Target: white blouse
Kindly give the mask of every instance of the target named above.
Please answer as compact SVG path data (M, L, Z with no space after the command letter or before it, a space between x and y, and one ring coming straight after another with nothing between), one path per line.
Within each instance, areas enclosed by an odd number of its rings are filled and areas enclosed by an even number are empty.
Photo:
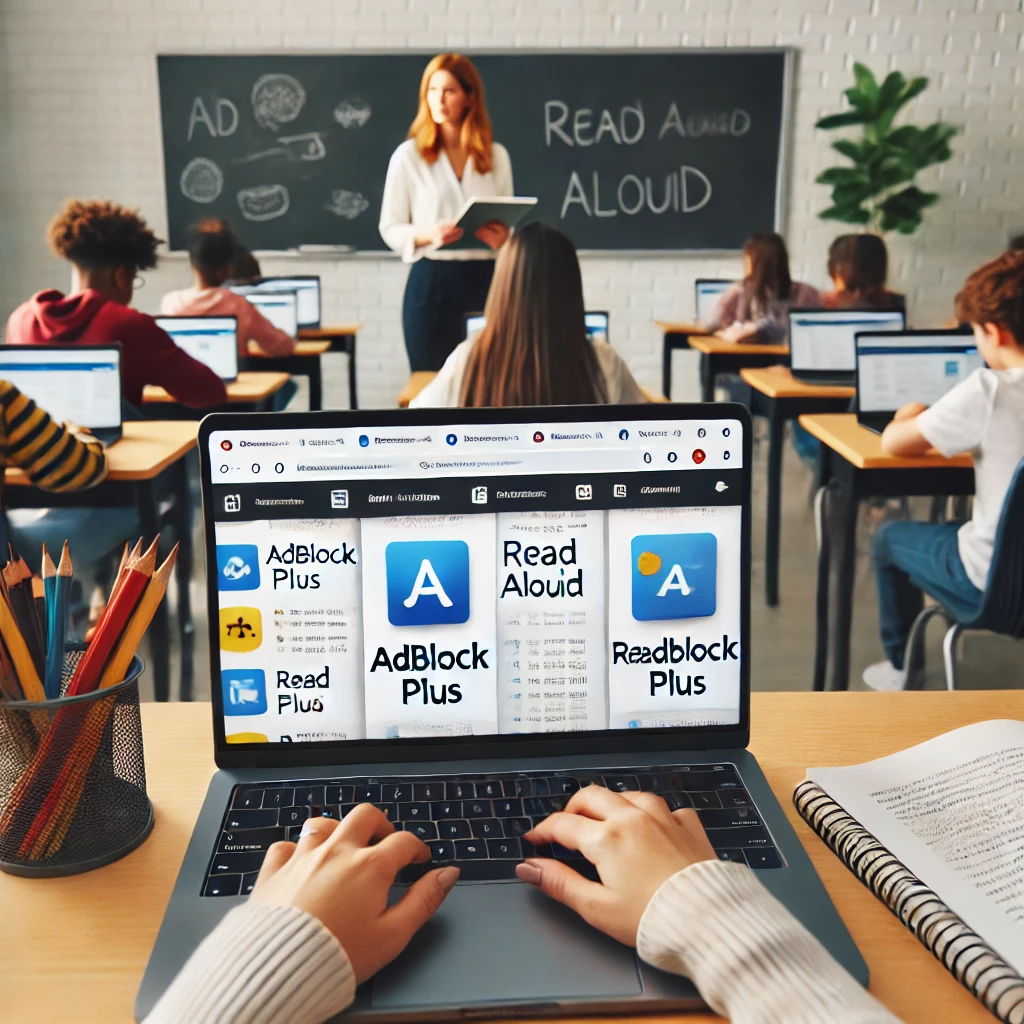
M497 142L492 145L492 170L485 174L477 173L470 155L460 181L443 149L432 165L422 158L413 139L408 139L396 149L390 161L385 182L379 225L379 231L386 244L408 263L423 257L441 260L493 259L495 254L491 249L440 251L415 246L415 236L426 234L441 220L454 220L468 198L514 195L511 163L507 150Z

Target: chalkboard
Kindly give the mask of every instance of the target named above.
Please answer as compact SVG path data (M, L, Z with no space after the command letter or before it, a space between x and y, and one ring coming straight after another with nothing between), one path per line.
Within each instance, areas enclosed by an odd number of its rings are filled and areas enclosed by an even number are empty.
M779 225L788 99L788 50L470 53L483 76L495 137L511 154L516 193L540 198L534 216L561 227L584 250L736 250L751 232ZM342 245L365 251L386 249L377 229L384 179L390 156L403 139L416 112L419 80L430 53L346 54L312 56L236 55L158 57L170 247L183 248L187 225L205 214L229 218L251 249L284 249L307 245Z

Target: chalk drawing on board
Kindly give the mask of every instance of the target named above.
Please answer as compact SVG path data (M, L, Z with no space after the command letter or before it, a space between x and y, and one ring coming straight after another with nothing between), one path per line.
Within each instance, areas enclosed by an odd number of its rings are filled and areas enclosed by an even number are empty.
M197 203L210 203L217 199L223 188L223 174L218 165L210 159L203 157L198 157L191 160L184 169L180 177L180 188L183 195L190 200Z
M279 145L234 159L232 163L245 164L277 156L281 156L291 160L312 161L323 159L326 155L326 148L322 138L328 133L315 131L292 136L282 137L277 140Z
M253 86L251 100L255 120L262 127L276 131L284 124L294 121L302 110L306 99L306 92L300 82L292 76L284 74L268 74L260 77Z
M336 107L333 115L336 122L346 129L362 127L369 121L372 115L372 110L368 101L359 96L344 98Z
M236 197L241 214L246 219L252 221L267 221L282 216L288 211L290 204L290 196L287 188L280 184L254 186L238 191Z
M344 189L334 189L331 193L331 201L325 205L325 209L345 219L353 220L369 207L369 201L362 193Z

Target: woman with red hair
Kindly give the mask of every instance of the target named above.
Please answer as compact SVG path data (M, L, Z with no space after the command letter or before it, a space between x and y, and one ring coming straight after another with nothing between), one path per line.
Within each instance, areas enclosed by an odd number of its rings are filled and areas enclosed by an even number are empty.
M379 229L386 244L411 265L403 302L403 328L411 369L437 371L465 334L465 315L483 310L494 268L494 252L508 239L509 228L497 221L478 229L475 246L447 248L463 237L453 220L468 198L513 195L511 163L506 148L494 142L481 79L473 63L464 56L449 53L436 56L428 64L421 79L418 112L406 139L392 155L385 182Z

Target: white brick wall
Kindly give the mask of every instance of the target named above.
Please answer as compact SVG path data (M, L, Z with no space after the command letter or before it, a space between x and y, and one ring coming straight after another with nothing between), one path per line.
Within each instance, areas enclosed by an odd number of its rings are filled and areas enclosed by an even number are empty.
M42 234L52 212L70 195L109 197L140 208L159 233L166 233L155 61L157 51L262 52L359 48L664 47L714 45L793 45L801 50L795 106L788 233L796 274L823 286L825 250L837 228L816 219L828 196L812 179L830 160L827 137L812 128L819 115L837 109L853 60L863 60L880 73L892 68L931 75L933 85L913 109L916 119L941 117L964 126L951 162L926 178L944 197L915 238L891 240L894 285L909 293L911 319L918 325L938 324L950 315L952 294L970 269L1001 250L1008 231L1024 225L1024 0L788 0L776 9L760 0L442 0L4 0L0 7L0 316L35 289L68 285L68 271L47 253ZM584 260L584 281L590 304L612 310L613 340L643 384L659 387L660 339L653 319L691 316L694 277L738 273L734 260L601 257ZM388 259L264 260L268 272L320 272L325 282L325 320L362 320L358 370L362 404L391 406L408 372L399 323L405 268ZM163 291L187 282L187 264L167 259L136 298L140 308L154 312ZM676 397L696 394L693 372L681 378ZM343 379L330 383L327 398L343 402Z

